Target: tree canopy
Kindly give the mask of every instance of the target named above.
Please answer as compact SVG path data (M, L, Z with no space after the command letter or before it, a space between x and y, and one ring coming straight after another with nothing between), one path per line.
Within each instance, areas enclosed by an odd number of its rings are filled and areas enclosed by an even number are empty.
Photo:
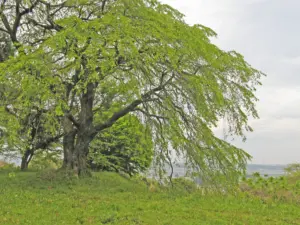
M210 38L216 35L214 31L202 25L188 25L180 12L155 0L112 0L94 1L90 0L57 2L52 4L37 0L35 2L27 1L15 1L12 8L4 1L1 7L2 24L1 31L9 34L16 47L16 52L13 57L0 64L0 83L17 90L14 96L6 103L25 112L34 107L44 111L47 123L47 129L54 134L58 126L63 132L64 168L73 170L78 175L86 174L86 163L90 144L97 135L113 125L121 118L129 114L134 115L150 129L155 151L154 161L157 168L162 168L173 152L179 157L184 158L188 163L205 181L233 181L244 171L246 162L250 157L247 153L216 137L212 131L222 117L228 120L230 134L244 137L244 131L251 130L248 124L248 116L258 117L255 107L256 98L254 94L262 73L250 66L241 55L234 51L223 51L210 42ZM17 13L15 18L8 15L15 9Z

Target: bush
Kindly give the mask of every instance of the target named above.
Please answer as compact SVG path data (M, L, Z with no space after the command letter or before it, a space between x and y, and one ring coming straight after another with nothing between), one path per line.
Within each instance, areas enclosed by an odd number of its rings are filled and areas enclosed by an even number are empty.
M178 177L180 178L176 178L172 179L172 183L174 188L177 189L186 190L184 191L190 192L188 193L194 192L198 190L198 186L195 181L189 178L185 177Z
M150 167L154 153L152 139L148 129L139 121L137 117L128 114L127 116L119 120L110 128L101 132L91 144L90 146L89 163L92 169L98 171L104 171L123 172L129 174L130 176L145 171Z

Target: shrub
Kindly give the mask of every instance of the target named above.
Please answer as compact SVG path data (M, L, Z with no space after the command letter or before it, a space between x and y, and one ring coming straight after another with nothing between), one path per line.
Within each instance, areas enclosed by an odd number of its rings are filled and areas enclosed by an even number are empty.
M152 140L148 129L139 121L137 117L128 114L127 116L119 120L110 128L100 133L91 144L90 147L89 159L90 165L93 170L104 171L123 172L129 174L130 176L145 171L150 167L154 153Z

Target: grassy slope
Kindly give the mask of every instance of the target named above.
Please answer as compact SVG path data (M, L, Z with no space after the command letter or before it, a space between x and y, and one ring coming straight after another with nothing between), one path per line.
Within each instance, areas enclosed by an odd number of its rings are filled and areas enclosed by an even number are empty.
M248 197L239 197L203 196L199 193L189 193L182 191L150 191L145 185L125 179L116 174L108 173L99 173L92 178L69 182L41 182L34 173L17 173L15 178L9 178L7 172L0 172L0 225L19 224L39 225L86 224L170 224L190 225L197 224L270 224L274 225L279 224L300 224L300 206L295 204L269 202L265 203L261 200Z

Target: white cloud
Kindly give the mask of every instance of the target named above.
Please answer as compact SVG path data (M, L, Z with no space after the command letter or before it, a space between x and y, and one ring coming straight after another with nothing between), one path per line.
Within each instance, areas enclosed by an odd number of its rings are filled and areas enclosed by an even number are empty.
M234 49L243 54L248 62L268 75L263 81L263 86L259 88L257 95L260 100L257 106L261 119L257 120L250 120L250 124L254 127L255 131L248 135L248 140L245 144L239 140L232 142L236 145L243 148L253 155L254 158L253 163L272 163L281 164L294 162L298 159L300 161L300 55L300 31L297 27L297 23L300 19L299 9L300 7L300 1L296 0L187 0L162 0L163 3L169 4L186 15L186 21L191 24L199 23L214 29L218 34L218 39L213 41L219 46L226 50ZM215 131L222 136L222 127Z
M295 65L300 66L300 56L296 56L298 57L294 57L286 58L282 59L282 61L283 63Z

